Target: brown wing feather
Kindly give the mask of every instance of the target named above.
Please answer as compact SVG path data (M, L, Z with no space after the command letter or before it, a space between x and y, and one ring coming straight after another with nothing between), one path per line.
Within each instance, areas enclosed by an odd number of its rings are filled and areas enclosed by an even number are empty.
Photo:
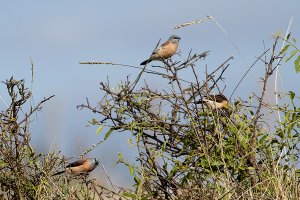
M226 97L225 96L221 94L216 94L218 95L209 95L208 99L211 100L215 101L219 103L225 100L226 101L228 101Z
M141 65L144 65L152 61L153 60L158 60L167 59L174 55L176 53L178 45L178 43L174 43L168 40L168 41L165 42L154 51L153 52L149 59L141 63Z
M81 165L87 160L85 159L80 159L82 160L78 160L74 162L67 165L66 168L77 166Z
M161 45L162 48L166 46L170 43L172 42L168 40L169 41L167 41Z
M152 54L152 56L155 54L160 53L165 47L169 45L170 41L167 41L164 43L156 49L154 51Z
M159 53L165 49L167 46L168 48L168 45L172 42L169 41L167 41L164 43L155 50L152 54L152 55L158 53Z

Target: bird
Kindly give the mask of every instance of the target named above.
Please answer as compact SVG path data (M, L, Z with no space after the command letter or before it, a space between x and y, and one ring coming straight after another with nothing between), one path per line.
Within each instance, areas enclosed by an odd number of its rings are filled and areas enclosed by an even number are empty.
M83 158L85 159L81 159L67 165L65 170L58 172L52 175L53 176L58 175L63 173L68 172L72 174L78 174L87 173L92 171L97 167L99 163L98 159L94 158Z
M174 55L176 53L178 46L180 38L181 39L180 37L176 35L172 35L167 41L153 51L153 52L149 59L146 60L141 63L140 65L145 65L149 63L154 60L158 60L162 61L165 59L167 59Z
M201 104L205 103L209 108L214 109L224 109L229 107L229 102L227 98L222 94L219 94L215 95L210 95L206 97L203 97L202 100L200 100L193 103L199 104Z

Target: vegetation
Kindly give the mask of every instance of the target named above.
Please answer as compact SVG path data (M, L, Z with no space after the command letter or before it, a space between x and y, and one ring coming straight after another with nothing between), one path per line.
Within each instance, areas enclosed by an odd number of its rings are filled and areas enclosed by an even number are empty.
M31 138L30 125L32 117L37 111L41 110L43 104L47 101L51 99L54 95L44 99L35 106L28 106L28 102L32 95L30 91L25 86L25 80L16 81L12 77L4 83L11 100L6 110L1 111L0 116L0 127L1 131L0 142L0 199L7 199L11 200L18 199L101 199L105 198L114 199L115 193L106 189L98 184L96 180L90 179L84 175L75 176L66 174L62 176L52 176L53 173L58 171L60 166L65 165L66 161L64 157L58 152L49 152L46 156L36 152L30 143ZM25 107L29 107L29 111L25 112Z
M146 65L134 82L128 79L114 87L108 82L99 84L103 97L96 106L90 105L89 101L77 107L81 109L87 109L99 115L97 119L90 120L91 124L98 126L97 132L106 132L103 139L108 142L111 134L131 134L135 139L129 141L131 146L135 146L138 152L137 163L128 163L120 152L118 163L126 165L136 184L125 189L110 190L100 185L93 179L86 175L71 175L53 176L51 175L67 162L61 152L50 152L45 155L36 152L30 143L31 139L30 124L32 116L41 109L43 104L54 96L46 97L35 106L31 106L28 102L32 95L25 85L24 79L19 81L11 78L4 83L11 99L8 107L0 112L0 199L188 199L300 199L300 190L298 177L300 112L299 97L293 92L280 94L282 98L286 98L290 101L284 105L272 105L267 98L267 86L274 72L283 62L290 45L278 50L278 41L283 40L289 41L289 37L281 38L278 34L274 39L274 45L263 52L253 64L263 65L265 70L261 78L261 87L258 93L249 93L250 97L246 100L239 99L231 100L230 108L222 109L212 109L202 104L195 104L198 100L212 93L223 93L226 84L225 75L233 57L228 58L219 67L199 78L197 68L203 68L202 60L209 56L207 52L196 54L190 53L187 58L181 61L165 61L161 65L150 68ZM160 77L163 82L171 87L154 89L146 81L141 85L140 78L146 74ZM189 74L189 80L182 79L182 74ZM296 53L290 53L289 58L293 57Z
M99 130L104 130L104 126L109 128L104 138L109 138L110 134L130 133L135 137L135 141L130 141L131 145L136 146L138 151L137 163L130 163L123 159L123 155L119 154L119 162L127 166L135 182L134 190L125 192L123 196L135 199L278 199L299 199L299 193L297 165L299 155L299 130L300 108L296 103L299 98L292 92L281 94L282 98L288 97L290 102L284 106L270 104L267 95L267 85L277 67L281 65L287 51L276 48L281 36L277 35L271 48L264 51L253 64L258 63L266 68L261 80L262 84L258 94L252 94L246 102L240 99L232 101L229 110L212 110L204 105L198 105L194 102L211 93L222 93L226 85L224 75L229 66L230 57L211 73L207 73L204 80L198 77L197 68L203 68L199 62L208 56L208 52L197 54L191 54L182 62L164 62L163 66L153 66L165 71L164 73L143 68L142 73L158 76L171 86L167 89L160 88L154 89L145 82L141 88L135 89L141 75L132 83L128 80L114 87L108 83L102 83L100 88L105 97L95 106L90 105L88 101L78 108L86 108L99 115L100 120L93 119L90 123L99 126ZM188 81L180 77L183 71L190 74Z

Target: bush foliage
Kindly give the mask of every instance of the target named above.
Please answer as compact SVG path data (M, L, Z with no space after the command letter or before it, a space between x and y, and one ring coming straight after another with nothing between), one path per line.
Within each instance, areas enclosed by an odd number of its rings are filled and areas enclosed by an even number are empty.
M88 101L78 108L86 108L99 115L100 120L93 119L91 123L98 126L102 130L104 126L108 128L105 139L112 134L131 133L136 139L130 143L137 147L138 154L137 163L129 163L124 159L123 154L119 154L119 162L127 166L135 182L134 190L125 192L123 196L135 199L279 199L299 199L299 191L297 165L299 154L299 126L300 108L297 104L298 97L292 92L281 94L281 98L289 98L289 103L285 105L272 105L269 100L267 87L276 68L280 66L285 56L285 52L277 48L280 36L274 38L274 44L260 55L254 63L264 67L259 92L251 94L248 100L237 99L232 101L228 110L220 109L210 109L204 105L194 102L212 93L222 93L226 85L224 74L230 65L231 57L210 73L206 73L204 78L198 76L197 68L203 68L201 61L208 57L208 52L197 54L191 54L182 61L165 61L162 66L146 66L135 81L127 80L116 87L111 86L109 82L100 84L100 89L104 94L104 98L95 106L90 105ZM136 90L140 77L144 73L160 77L164 83L168 83L170 87L153 89L146 81ZM180 75L189 73L189 80L184 80Z
M42 108L42 105L54 96L46 97L34 107L28 102L32 95L25 85L24 80L17 81L12 78L4 82L10 99L9 105L0 112L0 199L188 199L299 199L300 194L298 177L300 109L298 96L293 92L279 94L289 102L285 105L271 104L268 98L268 85L275 70L282 62L285 57L286 50L278 50L279 35L274 40L273 46L263 52L254 63L264 67L264 73L261 78L261 86L258 93L249 93L249 99L245 100L238 98L230 101L230 109L210 109L206 105L194 103L211 93L223 93L226 85L225 75L230 66L231 56L211 72L199 77L197 68L203 68L203 60L209 56L207 52L196 54L191 53L182 61L165 61L159 66L145 66L135 81L128 79L114 87L108 82L99 84L103 97L95 107L88 102L78 106L79 109L88 109L97 114L99 119L92 119L90 123L98 126L97 132L106 132L103 137L107 143L111 134L129 134L135 138L129 141L131 146L135 146L138 153L137 162L129 163L120 152L118 163L127 166L135 184L127 189L110 190L98 184L97 181L85 175L73 175L51 176L67 162L61 152L50 152L45 155L38 153L30 143L31 139L30 125L33 115ZM154 89L145 81L142 85L140 79L146 74L159 77L168 87ZM185 81L182 74L189 74L189 79Z

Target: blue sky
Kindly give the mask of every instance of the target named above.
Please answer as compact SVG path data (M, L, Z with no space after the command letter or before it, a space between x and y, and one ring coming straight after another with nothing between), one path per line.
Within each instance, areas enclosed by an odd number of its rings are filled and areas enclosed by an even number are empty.
M24 78L29 86L33 88L34 99L35 103L47 96L55 94L55 98L45 104L43 110L32 123L33 142L37 149L44 152L51 150L60 150L68 156L78 157L80 153L78 142L85 148L102 139L104 135L95 135L96 127L86 127L87 123L94 115L90 112L77 110L76 106L85 102L87 96L93 104L102 97L99 91L99 83L106 80L107 75L113 85L125 79L127 75L134 78L140 71L129 68L120 68L113 66L96 66L80 65L79 61L109 61L139 66L140 62L146 59L160 39L164 40L173 34L181 35L180 48L183 58L191 49L195 52L211 51L210 55L200 66L207 64L208 68L212 70L233 54L234 58L227 74L225 94L230 95L239 78L245 73L247 67L225 34L212 21L176 30L172 30L175 26L186 22L204 18L208 15L213 16L229 34L245 58L247 63L251 64L263 51L263 40L267 46L273 43L272 34L280 30L284 33L292 16L293 20L291 28L292 36L300 39L300 1L259 0L247 1L204 1L200 0L188 1L169 0L161 1L157 0L147 1L102 1L98 0L82 1L35 1L29 0L16 3L2 1L0 8L0 67L1 71L0 76L1 81L13 75L17 79ZM106 142L93 151L90 156L98 157L112 175L112 180L122 185L127 185L129 178L127 169L113 164L117 157L117 152L127 152L127 159L131 161L135 160L134 150L128 148L127 141L129 135L123 134L114 135ZM258 85L255 76L259 77L264 65L258 65L248 75L235 94L234 98L241 97L245 98L253 92L258 92ZM280 70L285 91L294 90L299 91L299 76L294 73L293 65L289 63L281 66ZM145 76L144 78L154 87L168 87L159 85L159 79ZM34 80L31 86L30 57L34 64ZM0 86L0 95L7 101L5 87ZM199 68L199 76L203 75L204 69ZM100 168L94 174L104 174ZM1 100L0 109L6 108Z

